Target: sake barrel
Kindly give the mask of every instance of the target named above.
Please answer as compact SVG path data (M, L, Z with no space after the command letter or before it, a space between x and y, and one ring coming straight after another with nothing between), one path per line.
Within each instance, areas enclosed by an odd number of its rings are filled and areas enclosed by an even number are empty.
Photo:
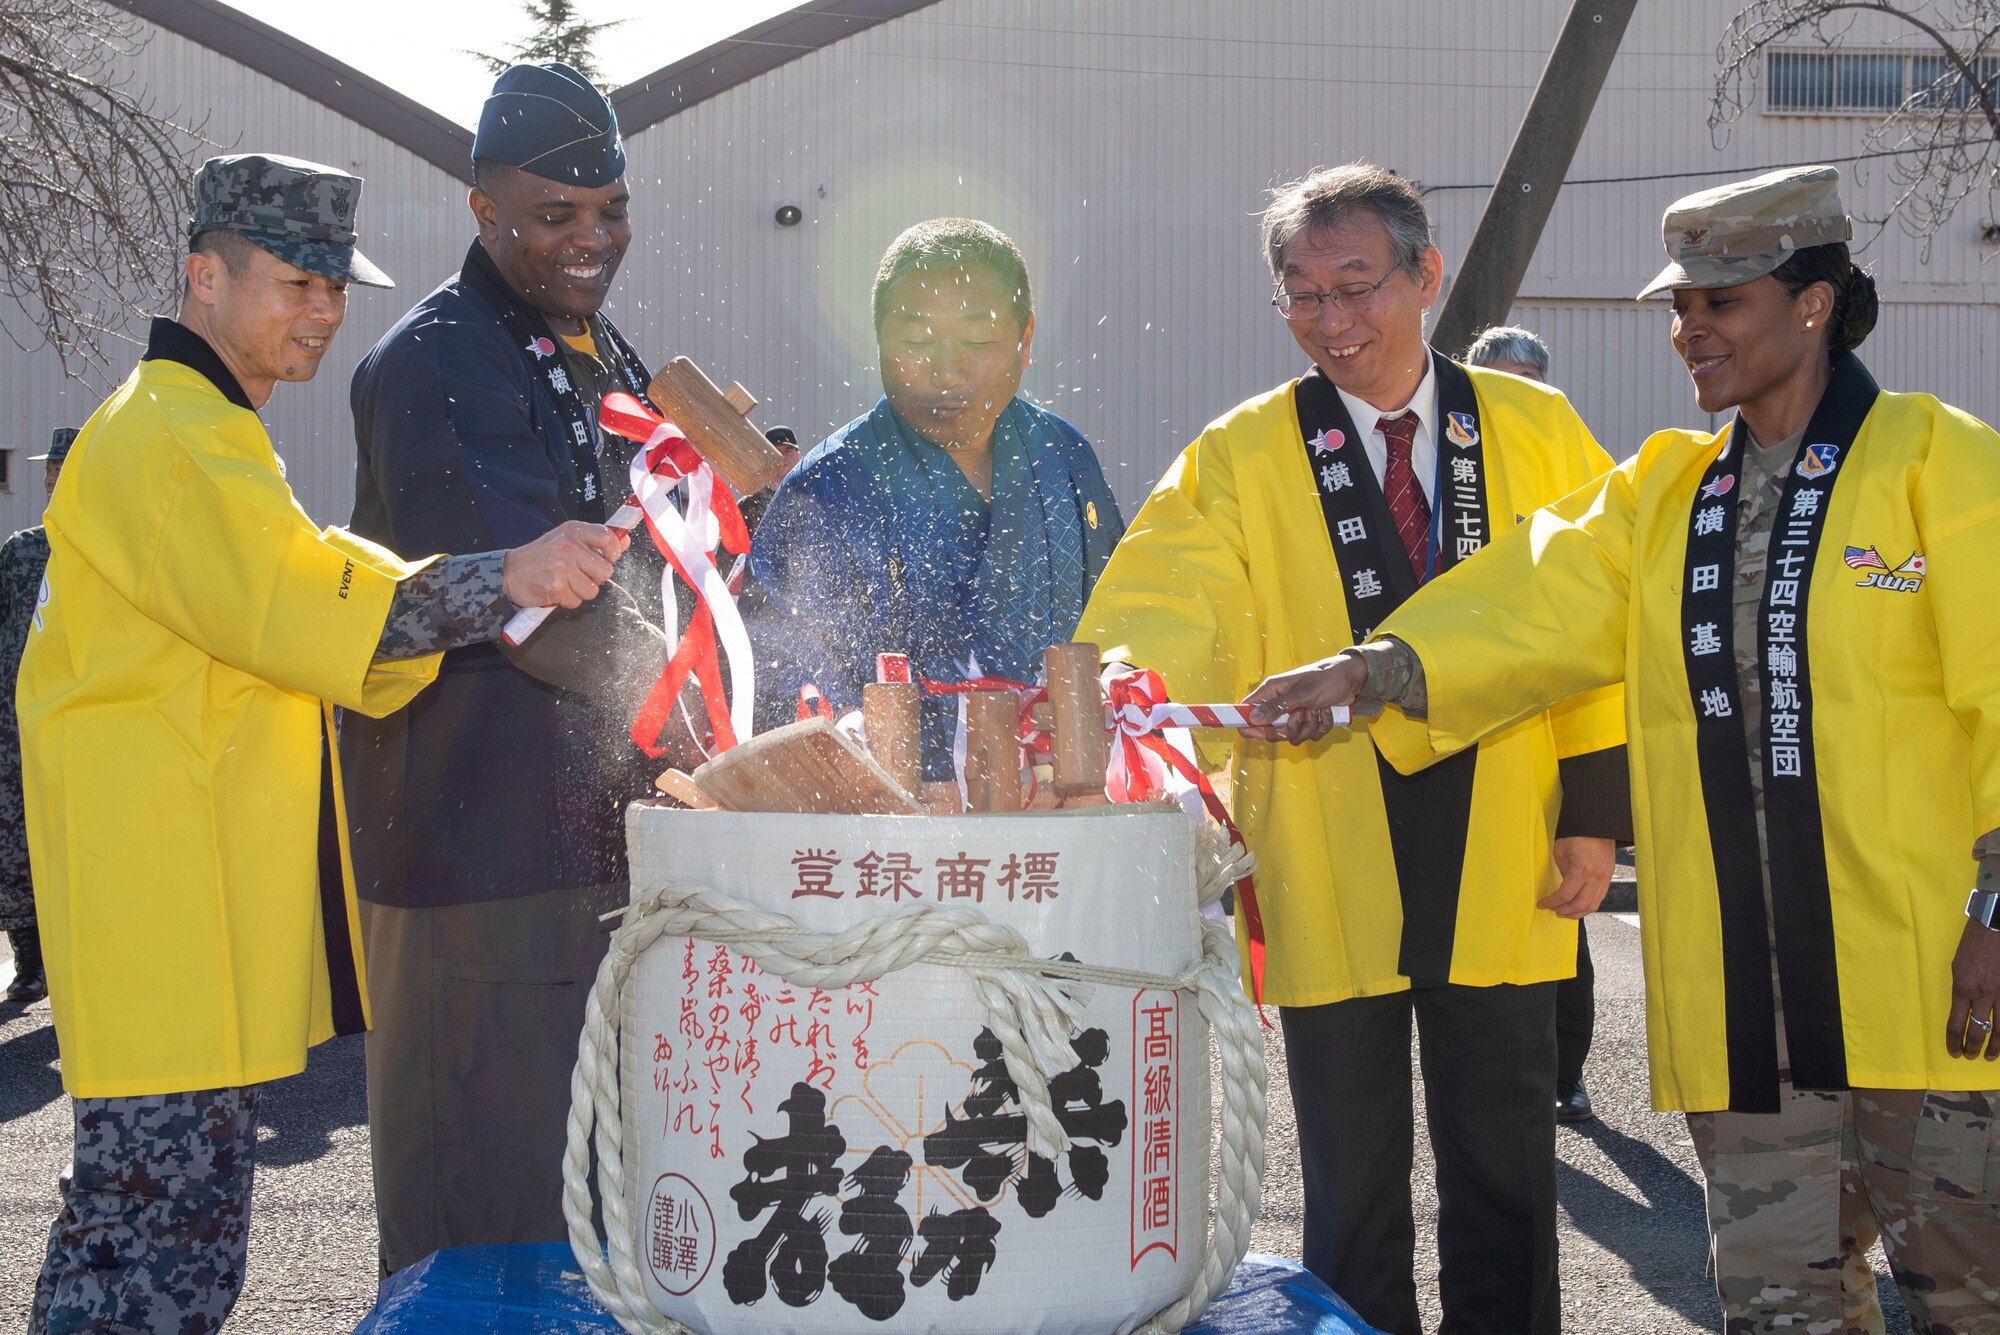
M963 969L921 962L871 981L824 989L791 985L724 943L668 934L635 961L623 989L619 1059L627 1215L647 1294L660 1312L705 1335L801 1330L1107 1334L1129 1331L1188 1289L1205 1259L1211 1106L1208 1033L1192 994L1170 988L1084 984L1063 1067L1047 1071L1050 1104L1071 1144L1051 1158L1029 1152L1023 1104L971 979ZM911 904L969 906L1023 937L1031 954L1176 978L1202 958L1194 882L1195 823L1183 813L1110 807L1067 813L941 817L778 815L633 807L627 820L633 886L689 882L787 916L809 932L832 933Z

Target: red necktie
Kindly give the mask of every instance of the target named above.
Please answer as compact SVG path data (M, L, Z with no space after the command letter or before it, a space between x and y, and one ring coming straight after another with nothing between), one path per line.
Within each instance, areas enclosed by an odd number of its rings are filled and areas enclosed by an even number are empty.
M1420 584L1426 579L1431 511L1417 480L1412 465L1413 444L1418 421L1416 413L1407 411L1395 418L1379 418L1378 429L1384 433L1387 445L1387 460L1383 481L1384 497L1416 579Z

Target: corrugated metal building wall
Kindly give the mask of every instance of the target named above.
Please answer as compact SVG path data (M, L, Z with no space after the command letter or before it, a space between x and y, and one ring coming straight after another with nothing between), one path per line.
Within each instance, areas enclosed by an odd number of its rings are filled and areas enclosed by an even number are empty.
M979 215L1015 235L1029 258L1039 322L1028 392L1072 418L1096 440L1120 497L1133 505L1192 433L1232 404L1295 373L1303 360L1269 305L1254 216L1267 188L1316 164L1369 156L1425 184L1448 267L1458 261L1568 6L1565 0L1427 0L1329 5L1316 0L1183 0L1133 7L1070 0L941 0L793 60L628 135L637 233L611 311L651 359L687 353L719 380L739 379L766 401L756 418L815 437L865 409L879 393L866 293L882 248L906 224L943 213ZM1775 164L1848 158L1870 122L1860 117L1747 114L1718 149L1706 123L1716 43L1738 0L1640 4L1570 178L1668 178L1565 188L1515 311L1554 344L1557 377L1614 454L1628 455L1651 427L1704 422L1667 347L1665 306L1628 300L1662 262L1657 218L1673 196ZM435 166L252 71L163 31L135 71L164 101L208 112L216 137L359 166L369 251L404 283L396 293L359 292L320 384L281 388L267 417L307 507L324 518L344 518L350 495L346 370L408 304L454 268L470 234L461 185ZM2000 411L1991 356L2000 343L2000 278L1977 234L1986 217L1970 206L1922 263L1915 243L1892 230L1866 249L1890 304L1866 355L1887 386L1934 391L1991 421ZM14 442L34 443L87 398L37 355L0 369ZM1889 184L1878 164L1848 189L1856 213L1881 209ZM0 523L29 523L40 498L0 497ZM772 213L787 201L804 210L802 225L779 229ZM1888 28L1850 34L1851 45L1904 39Z
M1013 234L1028 254L1040 314L1028 392L1075 419L1098 444L1121 498L1139 499L1174 452L1222 409L1296 372L1302 358L1270 307L1254 217L1266 189L1317 164L1369 157L1425 184L1448 267L1458 263L1568 6L1560 0L1326 5L1305 0L1130 7L1058 0L944 0L721 93L633 138L637 212L657 222L620 284L672 347L750 385L803 430L824 431L865 408L878 391L866 297L876 258L901 226L943 212L981 216ZM1555 346L1557 376L1614 455L1628 455L1652 428L1705 422L1668 347L1666 306L1629 300L1663 262L1658 217L1674 196L1774 164L1841 159L1857 146L1868 119L1747 114L1719 150L1706 124L1717 42L1737 0L1640 4L1570 177L1678 176L1674 179L1565 188L1514 312ZM1868 354L1886 384L1931 389L1990 419L2000 412L2000 389L1987 369L2000 338L1999 278L1970 209L1922 264L1915 243L1893 230L1868 250L1891 304ZM1888 182L1878 169L1848 190L1856 213L1882 207ZM771 222L779 202L799 203L807 221L788 231ZM1900 33L1852 34L1862 44Z

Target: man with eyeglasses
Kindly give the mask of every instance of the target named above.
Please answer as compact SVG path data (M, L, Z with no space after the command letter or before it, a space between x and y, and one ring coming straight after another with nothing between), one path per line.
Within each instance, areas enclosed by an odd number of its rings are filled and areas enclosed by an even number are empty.
M1234 812L1260 868L1236 915L1252 995L1280 1006L1305 1183L1304 1261L1376 1327L1402 1335L1422 1332L1414 1276L1412 1021L1417 1029L1438 1182L1442 1330L1540 1335L1560 1328L1555 1245L1554 988L1575 964L1577 920L1604 896L1626 815L1621 698L1614 691L1569 702L1460 757L1405 779L1379 759L1372 734L1425 726L1393 708L1300 749L1236 737L1230 763ZM1276 191L1262 221L1277 310L1313 366L1306 375L1230 410L1184 452L1153 491L1094 593L1079 630L1115 659L1157 669L1180 700L1238 700L1267 670L1330 655L1358 642L1424 581L1476 555L1493 534L1611 466L1562 394L1519 378L1460 366L1426 346L1423 315L1438 297L1443 267L1420 195L1391 171L1361 163L1318 171Z

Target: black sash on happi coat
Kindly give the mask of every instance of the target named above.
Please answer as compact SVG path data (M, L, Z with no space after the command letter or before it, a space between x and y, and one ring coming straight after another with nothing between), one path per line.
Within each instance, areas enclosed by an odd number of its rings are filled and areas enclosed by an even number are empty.
M1749 435L1739 414L1730 430L1727 447L1706 472L1691 507L1681 608L1684 658L1696 723L1698 767L1720 904L1730 1111L1777 1112L1780 1094L1770 956L1774 935L1791 1074L1796 1087L1815 1090L1849 1089L1826 857L1812 734L1813 701L1808 658L1808 592L1835 485L1879 389L1860 361L1844 353L1806 429L1797 459L1787 473L1773 532L1759 612L1764 798L1772 908L1768 933L1749 759L1735 664L1732 611L1738 507Z
M1361 642L1417 589L1426 572L1413 571L1366 453L1366 434L1356 428L1332 382L1317 367L1298 382L1295 392L1296 411L1343 586L1354 641ZM1399 971L1415 981L1443 983L1449 979L1478 748L1471 748L1416 774L1404 776L1378 755L1378 765L1403 910ZM1431 541L1431 573L1441 573L1482 548L1490 538L1478 401L1465 369L1433 351L1439 407L1436 437L1438 468Z
M323 721L319 786L320 796L317 843L318 888L323 934L323 950L328 971L330 1012L335 1034L345 1036L366 1032L368 1026L361 996L362 980L356 972L354 944L350 934L346 900L347 860L340 838L340 822L344 817L334 783L334 767L337 762L337 736Z
M474 241L462 270L462 279L496 310L511 342L533 376L554 398L568 434L568 477L577 518L602 523L608 512L598 479L597 457L601 450L593 404L586 404L571 380L563 350L542 314L527 304L501 274L482 244ZM629 392L645 402L648 377L640 358L609 320L600 315L596 321L611 345L598 347L599 357Z

